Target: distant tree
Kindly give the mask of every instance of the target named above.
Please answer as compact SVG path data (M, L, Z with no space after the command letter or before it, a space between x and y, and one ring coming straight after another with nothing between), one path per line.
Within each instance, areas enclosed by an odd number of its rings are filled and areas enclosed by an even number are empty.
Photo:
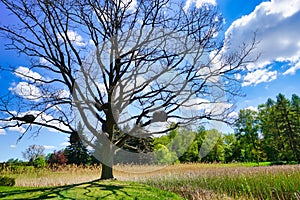
M225 161L226 163L240 160L240 151L235 134L231 133L232 134L225 134L223 135L224 147L224 151Z
M237 138L239 141L239 143L244 161L255 161L258 163L261 159L263 152L261 147L260 132L261 128L260 127L260 123L258 115L258 112L253 110L247 109L242 109L244 110L240 110L238 118L235 124L235 134Z
M84 165L89 164L90 159L90 155L88 151L86 146L80 141L79 140L78 142L71 144L66 147L64 151L64 155L65 155L67 160L67 164L69 164Z
M37 168L42 168L46 167L47 162L46 161L45 157L43 156L39 156L33 161L33 165Z
M206 162L223 162L225 159L225 154L224 156L225 151L224 148L224 144L223 140L222 133L215 129L211 129L213 130L207 130L205 139L200 148L201 161Z
M67 159L64 153L64 150L58 150L60 151L55 151L51 154L50 155L47 160L50 165L63 165L67 163Z
M266 103L262 104L258 106L259 115L261 126L261 131L263 135L263 138L262 145L266 154L268 160L271 161L278 161L283 159L283 152L285 151L284 136L279 128L279 124L278 119L279 117L275 107L275 101L269 98Z
M155 162L158 164L172 164L178 161L178 158L175 152L171 152L166 146L161 144L158 144L154 147L155 151L154 155L155 159Z
M24 159L30 160L28 161L32 164L34 163L32 162L40 156L44 156L44 152L45 148L44 146L36 145L31 145L23 152L22 152Z
M11 164L22 163L23 161L16 158L17 159L11 158L9 159L5 162L9 164L10 162Z

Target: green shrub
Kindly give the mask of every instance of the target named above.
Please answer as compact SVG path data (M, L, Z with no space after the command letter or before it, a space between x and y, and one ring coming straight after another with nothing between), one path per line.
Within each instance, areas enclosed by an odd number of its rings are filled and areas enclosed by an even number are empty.
M275 165L284 165L288 163L285 161L274 161L273 162L272 161L270 165L272 166Z
M36 158L33 163L34 165L34 167L39 168L44 168L46 165L46 161L44 157L42 156L40 156Z
M0 177L0 186L14 186L15 184L15 179L13 178L8 177L4 176L2 177Z

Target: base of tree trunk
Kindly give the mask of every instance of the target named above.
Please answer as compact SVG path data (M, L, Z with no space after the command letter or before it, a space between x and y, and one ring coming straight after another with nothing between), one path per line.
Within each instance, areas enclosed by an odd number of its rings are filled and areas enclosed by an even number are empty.
M102 169L101 176L100 180L115 180L114 176L113 175L113 168L110 166L109 166L102 164Z

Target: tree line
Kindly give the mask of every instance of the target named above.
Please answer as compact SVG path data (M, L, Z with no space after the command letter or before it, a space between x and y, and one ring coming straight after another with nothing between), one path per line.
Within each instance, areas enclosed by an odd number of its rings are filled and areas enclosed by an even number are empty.
M241 150L236 156L241 160L255 160L259 161L263 160L274 161L295 161L300 162L300 98L294 93L289 101L283 94L279 94L275 100L269 98L267 102L258 106L257 110L252 110L246 109L240 111L235 127L235 135L238 142L238 146Z

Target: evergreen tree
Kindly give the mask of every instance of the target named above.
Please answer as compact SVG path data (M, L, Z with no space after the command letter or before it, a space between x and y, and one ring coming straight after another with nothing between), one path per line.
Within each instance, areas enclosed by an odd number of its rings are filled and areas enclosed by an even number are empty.
M85 145L80 141L77 142L72 144L71 144L65 148L64 153L66 155L67 159L67 164L69 164L84 165L89 164L90 158L90 156L88 151Z

